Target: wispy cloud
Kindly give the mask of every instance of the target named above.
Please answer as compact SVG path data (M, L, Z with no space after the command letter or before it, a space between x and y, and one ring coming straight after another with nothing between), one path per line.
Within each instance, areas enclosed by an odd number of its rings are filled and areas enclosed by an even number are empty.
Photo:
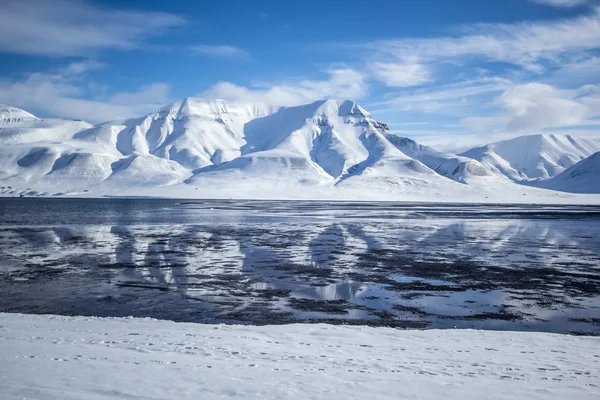
M562 57L577 52L592 50L600 47L600 9L595 9L588 15L559 21L541 22L528 22L513 24L478 24L462 27L462 34L458 36L448 36L433 38L418 38L376 41L368 44L367 48L375 52L381 58L403 61L407 59L416 60L421 63L448 62L463 63L469 58L504 62L521 66L533 71L541 71L540 61L559 64Z
M555 85L565 85L577 86L591 82L598 82L600 75L600 57L590 57L582 60L574 60L563 65L547 77L545 77L545 82Z
M600 110L600 96L596 86L580 86L600 79L598 51L600 47L600 7L590 7L584 15L544 21L532 21L509 24L472 24L455 28L450 35L430 38L402 38L376 41L360 45L367 51L362 70L368 75L367 79L376 79L389 87L385 95L366 104L371 112L413 119L425 113L431 115L441 124L453 120L475 133L489 135L521 134L547 129L560 129L585 126L599 126ZM596 3L584 1L548 1L556 6L572 6ZM443 128L434 124L432 128L441 132Z
M269 84L261 83L259 87L251 87L239 86L229 82L219 82L199 96L210 98L219 98L227 100L245 102L261 102L284 106L299 105L318 100L330 98L343 99L359 99L365 97L367 88L364 75L349 68L339 68L328 71L328 79L322 80L300 80L281 83Z
M245 51L239 48L227 45L197 45L189 47L194 53L217 58L249 58L249 54Z
M462 121L466 126L476 131L495 132L499 131L516 132L534 132L542 129L581 126L600 125L600 121L594 120L594 118L600 117L600 86L592 85L585 85L576 90L566 90L540 83L529 83L521 85L517 85L507 90L494 100L502 111L499 115L467 118Z
M107 64L94 60L83 60L85 61L74 62L70 64L65 68L63 72L63 76L76 75L80 75L86 73L90 71L99 69L104 68Z
M528 0L531 1L531 2L550 6L566 8L578 6L588 3L592 3L591 2L590 0Z
M50 2L43 0L2 0L0 4L0 52L54 56L81 56L103 49L132 49L140 47L145 40L152 36L160 35L170 28L181 26L186 21L180 16L168 13L133 10L112 9L81 0L54 0Z
M374 62L368 67L377 79L391 87L405 87L416 86L427 82L431 80L430 73L426 67L417 63L394 63Z
M463 107L468 107L468 105L460 103L469 98L492 93L500 93L513 85L511 81L503 78L482 78L480 79L463 81L458 83L439 85L430 88L413 90L396 93L391 94L388 99L381 101L369 103L371 106L377 108L388 111L414 111L432 113L450 109L454 109L457 105Z
M92 61L85 61L71 64L62 69L53 72L28 74L24 78L17 81L0 81L0 102L37 112L39 111L61 117L82 119L91 122L102 122L115 119L123 119L145 114L162 106L169 100L170 86L164 83L152 83L141 87L137 90L132 92L124 91L114 93L104 98L89 97L88 88L90 83L86 81L85 73L93 69L103 67L99 63Z

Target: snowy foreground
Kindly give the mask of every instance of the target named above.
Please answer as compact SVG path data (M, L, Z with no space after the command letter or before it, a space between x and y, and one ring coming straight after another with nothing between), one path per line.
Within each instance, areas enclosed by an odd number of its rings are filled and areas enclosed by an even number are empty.
M404 331L394 329L321 325L250 326L202 325L143 319L103 319L99 318L0 314L0 392L3 399L19 398L74 399L258 398L262 399L305 398L441 399L600 399L600 338L535 333L456 330Z

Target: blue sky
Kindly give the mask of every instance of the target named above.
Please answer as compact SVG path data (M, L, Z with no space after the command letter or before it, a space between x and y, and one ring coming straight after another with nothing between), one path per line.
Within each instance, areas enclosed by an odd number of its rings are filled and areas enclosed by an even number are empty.
M294 105L326 98L353 99L394 130L427 143L448 146L469 142L482 142L502 137L541 132L566 132L589 136L600 135L600 0L508 0L286 1L138 1L2 0L0 6L0 102L20 107L43 117L56 116L98 122L142 115L187 96Z

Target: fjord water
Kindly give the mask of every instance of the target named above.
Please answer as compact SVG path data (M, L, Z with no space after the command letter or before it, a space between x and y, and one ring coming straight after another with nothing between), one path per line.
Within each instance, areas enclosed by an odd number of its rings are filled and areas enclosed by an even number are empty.
M0 312L77 315L150 317L189 322L260 324L303 322L322 322L418 328L468 328L526 330L600 335L600 206L569 206L469 205L369 202L201 201L138 199L25 199L3 198L0 204Z

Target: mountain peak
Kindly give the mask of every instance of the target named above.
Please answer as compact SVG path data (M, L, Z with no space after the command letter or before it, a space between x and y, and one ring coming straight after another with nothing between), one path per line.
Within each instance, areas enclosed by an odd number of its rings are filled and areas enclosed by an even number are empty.
M178 118L185 117L217 118L228 115L235 116L246 116L254 118L268 115L276 111L279 107L263 103L252 103L234 102L221 99L211 99L192 97L187 97L179 101L175 102L160 109L155 113L177 115Z
M596 194L600 193L600 187L597 182L600 182L600 151L599 151L582 160L564 171L560 174L548 180L534 184L536 186L548 189L576 193L581 193Z
M15 107L0 105L0 116L11 120L0 127L0 168L6 176L22 179L25 185L60 185L79 190L100 182L109 191L119 187L155 187L174 184L186 192L191 188L221 188L223 184L245 193L243 188L261 188L276 187L282 192L298 189L301 193L315 191L379 191L390 196L412 193L416 196L446 190L462 192L464 184L479 187L512 184L504 177L532 186L559 174L584 158L600 151L600 144L578 136L545 133L520 137L490 144L458 155L440 151L390 133L386 125L373 119L367 111L351 100L322 100L303 105L284 107L267 104L187 97L144 116L109 122L95 126L71 120L41 119ZM549 183L553 187L575 191L598 190L598 154Z
M181 117L199 116L206 117L215 117L231 115L240 116L250 116L253 118L260 117L272 114L282 109L292 109L315 115L325 115L345 117L348 116L371 118L371 114L354 102L350 100L339 100L331 99L315 101L315 102L303 105L282 107L278 105L261 102L255 102L233 101L222 99L217 99L194 97L187 97L163 107L150 115L161 114L169 114Z
M17 122L21 121L25 119L37 119L34 115L22 109L7 105L3 104L0 104L0 122Z
M326 100L322 100L306 105L306 107L315 107L315 114L319 113L326 114L330 113L340 117L353 116L370 118L371 114L369 113L353 101L349 100L341 100L330 99Z
M478 160L492 169L500 172L515 181L543 180L555 176L583 159L600 150L600 145L583 137L573 137L569 135L541 133L541 134L522 136L502 141L496 142L480 147L469 150L460 155Z

